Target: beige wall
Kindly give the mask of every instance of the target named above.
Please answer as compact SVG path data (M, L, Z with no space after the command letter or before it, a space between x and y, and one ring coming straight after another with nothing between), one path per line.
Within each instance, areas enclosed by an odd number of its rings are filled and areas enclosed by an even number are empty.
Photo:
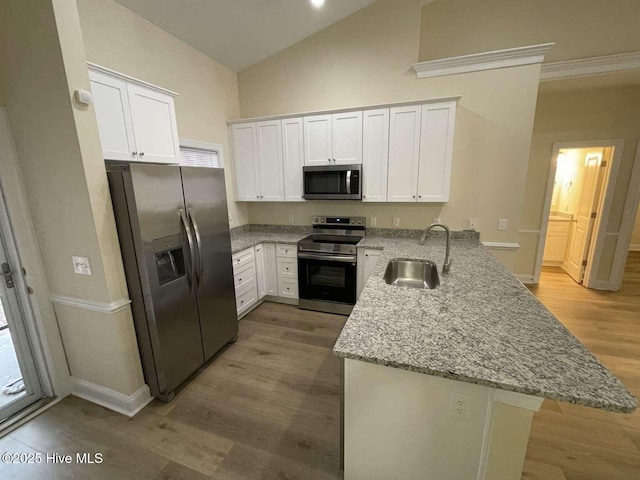
M236 74L122 6L111 0L78 0L78 5L87 60L174 91L180 94L175 100L179 136L183 138L223 144L226 159L230 158L226 120L240 116ZM229 210L233 227L247 222L246 205L234 203L235 191L232 168L226 167L226 180L229 202Z
M540 230L543 204L551 159L550 160L553 142L590 141L621 139L625 141L618 174L617 185L609 221L607 232L618 233L624 206L627 197L630 175L636 153L636 149L640 132L640 86L594 89L540 94L538 99L525 196L525 205L522 216L522 229ZM526 248L521 234L522 246L518 253L519 274L532 274L536 255L536 242L527 242ZM610 269L611 265L604 265L612 256L612 251L615 247L615 239L608 239L602 262L603 273L597 276L601 279Z
M631 244L633 249L636 250L640 250L640 207L639 205L633 231L632 236Z
M52 293L83 302L104 305L127 298L126 288L93 108L73 104L72 95L75 88L89 88L78 15L75 3L62 0L26 0L19 2L4 2L0 19L0 32L7 107L27 196L48 282ZM57 303L56 314L72 376L130 395L144 384L140 364L137 353L130 309L123 310L117 315L76 307L74 314ZM73 273L72 255L90 256L93 272L90 277ZM99 350L106 337L114 340L113 344L122 346L116 354ZM41 302L48 291L35 292ZM82 364L84 371L72 366ZM123 357L131 361L122 362Z
M295 215L296 224L309 224L312 214L345 214L377 217L379 227L391 227L393 217L401 217L401 228L423 228L437 216L456 230L466 228L469 217L478 218L483 240L515 242L520 221L529 147L538 85L539 65L420 80L407 70L418 58L420 2L382 0L262 62L241 72L238 77L242 116L247 117L457 96L461 96L456 121L450 202L443 204L377 204L341 202L322 202L267 204L249 204L249 220L253 223L286 223L289 214ZM509 218L509 231L497 232L497 218ZM508 262L513 253L499 253Z
M637 27L637 19L640 15L640 2L635 0L489 0L439 0L425 6L422 13L421 50L420 61L521 46L552 42L557 43L547 57L547 61L554 61L627 52L640 50L640 31Z

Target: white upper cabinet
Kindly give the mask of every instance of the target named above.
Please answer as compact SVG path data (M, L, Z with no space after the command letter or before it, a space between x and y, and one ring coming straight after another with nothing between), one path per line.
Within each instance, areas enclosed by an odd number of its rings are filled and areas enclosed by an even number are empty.
M284 201L284 191L281 120L272 121L256 122L237 124L231 125L231 132L237 189L237 201Z
M284 189L286 201L304 201L303 196L303 177L304 155L303 128L303 122L302 118L282 119L282 134L283 154L284 176Z
M257 143L258 181L259 193L261 201L284 201L283 161L282 150L282 143L281 120L275 120L273 121L265 121L256 123Z
M363 128L362 111L352 112L333 114L331 119L332 123L332 156L333 164L362 164L363 140Z
M304 163L308 166L319 166L332 164L332 136L331 115L315 115L317 116L304 117Z
M389 155L389 109L378 109L376 110L364 110L363 115L363 193L363 202L387 202L387 194L388 163Z
M425 202L447 202L449 198L449 192L456 106L456 102L447 102L440 104L426 104L422 106L421 127L420 154L418 181L418 201Z
M390 109L389 157L388 168L388 202L409 202L416 201L418 176L418 166L420 151L420 140L421 106L413 106L395 107Z
M231 126L231 130L237 190L237 201L259 201L257 162L257 156L256 123L246 123L244 124L235 124Z
M317 115L304 117L304 134L305 156L304 161L306 166L317 166L343 164L362 164L362 111L339 113L328 115Z
M127 84L122 80L96 72L89 71L89 74L94 106L104 158L114 160L129 161L137 159L134 135L127 90Z
M89 75L94 102L94 106L104 158L108 160L133 161L142 161L162 163L179 163L179 143L173 95L169 93L147 86L132 79L113 72L109 73L100 67L92 66Z
M168 163L177 163L179 159L179 142L173 96L169 95L136 85L130 84L127 86L138 155L140 160L149 162Z

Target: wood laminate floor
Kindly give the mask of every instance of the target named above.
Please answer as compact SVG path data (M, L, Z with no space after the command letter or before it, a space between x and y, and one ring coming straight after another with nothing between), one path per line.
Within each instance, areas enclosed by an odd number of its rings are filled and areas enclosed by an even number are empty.
M523 478L529 480L640 480L640 409L631 414L620 414L554 401L546 400L541 409L534 417ZM604 292L587 289L577 284L560 268L543 268L539 286L531 287L532 291L549 310L620 379L635 396L640 398L640 252L630 252L621 289L617 292Z
M168 404L155 401L132 420L71 396L0 440L0 452L73 454L80 452L102 453L105 459L101 465L0 465L0 479L119 479L259 480L275 479L326 480L342 478L339 468L339 360L330 352L346 317L299 310L295 307L266 303L241 321L239 339ZM622 415L546 400L533 422L523 480L640 480L640 413ZM544 269L540 285L532 289L542 302L636 394L640 397L640 253L631 254L622 290L613 293L588 290L576 284L560 270Z

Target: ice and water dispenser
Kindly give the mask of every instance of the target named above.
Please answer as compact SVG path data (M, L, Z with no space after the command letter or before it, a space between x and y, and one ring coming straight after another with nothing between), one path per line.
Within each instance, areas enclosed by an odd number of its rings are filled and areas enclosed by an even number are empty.
M158 278L160 286L167 284L185 275L185 258L181 236L180 234L155 239L153 242L155 256L155 260Z

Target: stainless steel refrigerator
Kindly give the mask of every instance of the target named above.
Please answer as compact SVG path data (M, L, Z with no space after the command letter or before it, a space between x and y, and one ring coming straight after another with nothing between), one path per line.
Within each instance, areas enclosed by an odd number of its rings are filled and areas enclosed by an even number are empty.
M107 164L107 170L138 342L146 381L154 397L169 402L175 395L175 390L187 380L228 343L236 340L238 330L224 174L223 169L144 164Z

